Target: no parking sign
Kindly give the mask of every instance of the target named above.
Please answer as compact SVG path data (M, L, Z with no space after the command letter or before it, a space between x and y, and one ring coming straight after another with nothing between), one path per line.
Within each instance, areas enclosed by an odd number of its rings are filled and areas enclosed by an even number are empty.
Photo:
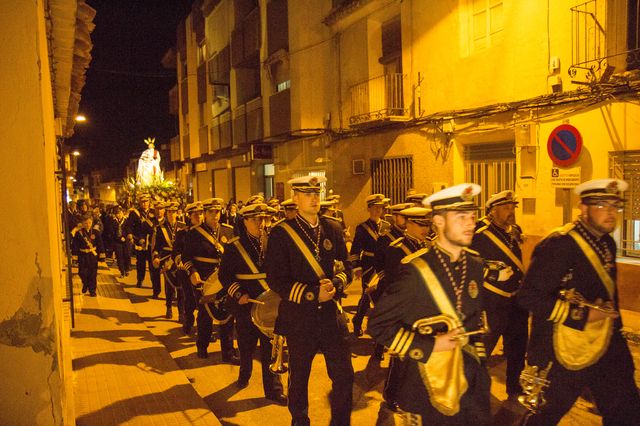
M557 165L563 167L569 166L577 161L581 151L582 145L582 138L578 130L574 126L567 124L563 124L554 129L549 136L547 146L548 154L552 161Z

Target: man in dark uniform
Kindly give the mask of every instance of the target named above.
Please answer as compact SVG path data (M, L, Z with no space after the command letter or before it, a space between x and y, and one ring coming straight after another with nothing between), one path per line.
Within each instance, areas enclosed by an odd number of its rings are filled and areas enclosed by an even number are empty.
M91 213L85 213L82 217L80 226L74 234L71 244L72 256L73 260L78 262L78 273L83 284L82 293L89 292L90 297L95 297L97 288L97 273L99 261L105 261L105 252L104 247L100 233L93 227L93 219Z
M617 218L623 207L622 193L628 186L626 182L614 179L597 179L583 183L574 189L581 198L579 219L555 230L535 248L517 300L532 313L532 325L527 357L528 365L538 367L538 372L526 366L524 371L536 375L543 371L550 384L543 390L546 401L528 421L527 425L543 425L556 424L572 406L585 387L589 387L605 425L636 425L640 416L640 399L634 379L634 364L625 340L620 332L622 325L619 315L618 295L616 285L616 244L610 234L616 228ZM532 395L522 397L526 404L532 401Z
M297 205L294 203L292 199L287 199L281 203L281 207L283 208L284 212L284 219L294 219L297 214Z
M431 210L423 207L413 207L412 203L400 204L408 207L398 211L393 209L396 222L400 221L405 229L404 234L385 247L383 256L384 264L379 273L380 279L374 300L378 301L380 297L384 297L384 293L388 283L393 282L399 279L399 271L402 259L415 252L430 245L430 241L427 237L431 230ZM386 402L386 407L396 411L395 392L398 380L394 365L397 357L392 357L389 364L388 373L383 391L383 395ZM380 243L382 237L377 241Z
M111 237L113 242L118 268L120 272L120 278L125 278L128 274L128 256L129 256L126 236L127 234L125 226L125 219L122 208L119 206L114 207L114 216L111 228Z
M394 241L404 236L406 228L407 218L399 212L413 206L413 203L401 203L389 207L388 209L392 218L392 224L387 230L387 231L380 235L377 241L374 261L376 274L377 274L379 282L384 279L385 269L385 253L388 246ZM374 296L373 293L374 303L378 293L376 289L371 289L376 291Z
M133 241L136 260L137 280L137 287L141 287L145 277L147 265L148 263L151 270L151 263L149 245L150 239L153 233L153 223L151 220L151 214L149 210L150 199L148 195L142 195L139 199L139 209L132 208L125 223L128 231L128 238Z
M250 301L258 298L261 294L269 289L264 271L264 254L266 243L266 235L264 229L264 223L265 217L277 214L275 210L261 203L244 206L239 213L244 223L240 235L230 240L223 255L219 274L219 278L231 300L232 309L236 323L236 328L240 358L239 378L236 384L240 388L246 388L252 373L253 357L258 341L260 342L260 358L262 366L262 378L264 394L266 398L282 405L286 405L286 398L283 394L283 389L280 376L271 372L269 368L271 363L272 347L270 339L257 328L252 321L251 314L252 305Z
M383 194L372 194L366 198L369 215L368 219L356 227L355 236L350 250L349 261L354 265L354 274L356 278L361 278L362 288L362 294L358 304L357 312L352 319L355 335L360 337L363 333L362 328L362 322L369 308L370 300L367 289L371 280L375 275L375 256L377 241L380 235L386 233L390 227L389 223L381 219L384 207L387 201Z
M528 312L517 304L515 296L521 285L524 272L519 239L521 232L516 231L515 216L515 209L518 203L516 194L512 191L506 190L491 196L486 202L489 224L476 230L471 249L477 250L485 261L485 277L483 285L483 301L487 316L490 332L485 338L485 344L488 357L492 353L500 336L503 337L504 352L507 361L506 378L506 388L509 399L516 401L522 389L519 383L520 374L524 366L528 334ZM497 261L503 264L492 263Z
M323 353L333 385L331 395L332 425L349 425L352 405L353 370L346 322L339 301L346 287L351 281L351 269L341 228L336 220L319 216L321 183L327 180L323 177L306 176L290 180L293 192L293 201L298 205L298 215L293 219L286 220L274 227L270 235L266 255L267 279L270 287L282 297L274 333L287 337L289 352L289 410L292 416L292 425L309 425L308 408L308 384L312 361L319 349ZM344 271L334 274L335 261L343 262Z
M177 270L172 258L173 247L178 230L186 228L185 224L177 221L178 202L167 202L165 205L165 220L159 225L155 229L152 258L153 267L164 274L165 280L165 289L166 311L165 318L170 319L173 317L172 308L174 297L176 298L179 312L183 312L183 297L182 290L179 286L176 274Z
M483 276L482 258L468 248L472 241L477 208L472 198L480 192L480 186L473 184L462 184L445 189L425 199L425 205L432 209L433 220L438 236L432 247L421 249L403 259L398 278L389 284L385 293L379 300L370 316L368 331L376 340L389 348L389 352L400 357L394 364L397 380L394 392L400 416L414 424L462 425L486 425L490 423L490 378L483 364L484 352L479 336L467 332L478 331L482 317L480 287Z
M191 229L201 224L203 220L203 208L201 202L196 202L187 205L184 210L189 222L186 228L177 230L172 256L173 261L177 268L176 275L179 285L182 289L184 300L183 307L184 311L180 313L183 331L186 334L190 334L194 323L195 318L194 314L197 304L194 287L191 283L187 274L185 268L182 258L187 232Z
M224 250L223 244L233 238L233 228L219 224L220 213L223 206L223 200L219 198L212 198L203 201L202 205L204 209L204 222L198 226L191 228L187 234L182 259L191 283L196 288L206 292L205 286L208 279L212 276L219 266L220 260ZM198 303L197 330L197 353L200 358L208 358L208 346L212 335L213 317L217 315L218 310L222 313L224 303L222 299L224 292L220 283L215 281L211 283L217 296L216 301L210 304ZM233 322L230 316L224 315L224 318L216 318L220 323L220 341L223 361L236 364L240 362L233 347Z
M161 291L161 271L159 267L155 266L153 259L153 252L155 243L154 239L158 230L158 227L162 225L165 221L166 207L170 204L164 201L154 202L153 209L154 211L151 220L153 224L153 231L149 246L150 258L151 259L149 272L152 285L152 298L157 299Z

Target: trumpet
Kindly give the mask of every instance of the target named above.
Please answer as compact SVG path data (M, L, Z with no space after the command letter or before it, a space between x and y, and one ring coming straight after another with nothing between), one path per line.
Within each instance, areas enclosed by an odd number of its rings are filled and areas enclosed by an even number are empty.
M612 306L608 305L597 305L586 301L583 295L582 295L573 288L571 289L564 289L559 292L560 296L566 301L571 303L575 303L582 307L586 307L608 314L613 314L618 318L619 314Z
M285 337L281 335L274 335L272 341L272 357L273 363L270 364L269 369L273 374L280 375L286 373L288 369L284 362L284 347Z
M521 374L519 380L523 390L524 394L518 397L518 401L532 413L536 413L546 404L546 400L544 396L544 390L550 385L550 381L547 377L552 366L553 362L551 360L545 369L541 369L539 366L526 365Z
M483 261L485 268L489 269L490 270L494 270L498 271L504 269L505 269L509 266L507 264L501 261L485 259Z
M446 314L441 314L435 316L418 319L412 324L412 330L417 332L422 335L433 334L434 332L433 325L443 323L447 328L447 332L455 329L462 328L462 327L457 320ZM469 331L458 334L451 338L455 340L461 340L473 335L486 334L490 331L486 315L486 312L482 311L480 318L480 328L477 330Z

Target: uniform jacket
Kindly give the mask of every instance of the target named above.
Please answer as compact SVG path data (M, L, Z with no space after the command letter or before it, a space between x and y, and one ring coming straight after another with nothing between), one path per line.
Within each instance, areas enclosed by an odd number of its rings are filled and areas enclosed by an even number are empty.
M385 234L390 227L390 223L383 220L378 223L376 223L370 219L358 225L356 228L355 234L351 248L349 258L355 268L362 267L363 280L363 284L369 283L368 282L375 271L375 256L377 244L380 235Z
M219 266L221 257L224 250L219 238L220 225L215 231L204 222L200 225L192 228L187 232L185 239L182 260L184 267L189 277L197 271L204 282Z
M87 231L83 229L79 229L74 235L71 243L71 247L73 260L78 260L80 269L86 266L96 266L99 260L105 260L105 251L102 238L99 232L94 229Z
M164 221L155 228L153 239L152 252L152 259L160 258L160 267L162 267L165 263L171 259L170 263L173 263L172 255L177 232L181 229L185 229L186 225L181 222L176 222L172 227L168 221Z
M331 321L336 324L336 316L341 309L337 305L340 296L351 281L352 276L345 243L341 227L337 220L325 217L319 217L320 235L320 264L326 278L331 279L337 291L334 299L320 304L318 300L319 286L319 278L283 226L289 225L313 254L314 246L305 233L312 236L314 231L306 220L298 216L293 219L283 221L273 228L269 237L265 262L267 273L267 281L272 289L279 294L281 298L275 333L283 335L295 334L302 335L313 332L317 327L318 321ZM334 270L336 260L342 263L344 271L335 274ZM347 333L346 325L340 316L340 323L345 334Z
M134 248L139 251L149 249L150 238L153 234L154 225L151 217L149 211L145 211L132 208L129 212L126 222L126 227L129 233L133 235L134 243Z
M522 262L522 254L518 237L512 232L508 232L491 222L487 225L483 226L476 230L472 244L472 248L481 254L482 259L500 261L511 267L514 273L507 281L498 281L499 272L497 269L485 268L485 275L484 286L485 290L507 297L510 297L520 288L524 274ZM516 233L519 237L520 232Z
M619 310L616 284L615 242L609 234L597 237L586 228L580 220L556 230L536 246L522 287L518 295L518 299L521 305L532 313L532 324L528 357L529 364L533 365L546 366L549 361L557 361L556 339L560 330L567 330L563 326L583 333L587 324L588 309L564 300L559 291L565 289L575 289L590 303L599 298L605 301L613 301L615 309ZM612 286L609 290L580 245L572 236L577 234L591 247L598 247L592 252L606 276L608 264L608 273ZM618 332L622 325L619 317L612 324L613 332ZM605 260L607 253L611 258Z
M458 283L460 278L455 271L448 255L444 250L432 247L421 249L402 260L397 280L389 282L385 294L381 297L371 313L368 325L368 333L379 343L388 347L391 354L399 357L398 363L393 363L398 383L396 399L400 407L407 411L417 413L422 412L424 403L429 400L429 394L422 378L419 363L426 363L431 358L435 340L433 334L423 335L411 329L414 324L419 319L434 317L443 313L425 283L420 272L421 264L425 263L429 265L449 301L455 307L456 297L446 271L436 255L436 250L441 250L442 257L449 267ZM479 287L482 281L483 273L482 261L475 252L464 248L462 256L466 257L467 271L461 294L462 308L462 315L461 321L466 331L479 329L482 302ZM472 336L463 350L464 363L474 363L478 365L485 356L480 337ZM433 326L433 333L444 332L447 328L443 324Z

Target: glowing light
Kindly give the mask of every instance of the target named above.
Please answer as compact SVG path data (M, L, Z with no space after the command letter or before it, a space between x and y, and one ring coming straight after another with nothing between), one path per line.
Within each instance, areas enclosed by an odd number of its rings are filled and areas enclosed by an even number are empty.
M72 155L78 157L76 156L80 156L80 152L76 150L75 149L72 153Z
M78 114L77 116L76 114L75 121L78 122L86 122L86 116L82 115L83 114Z

